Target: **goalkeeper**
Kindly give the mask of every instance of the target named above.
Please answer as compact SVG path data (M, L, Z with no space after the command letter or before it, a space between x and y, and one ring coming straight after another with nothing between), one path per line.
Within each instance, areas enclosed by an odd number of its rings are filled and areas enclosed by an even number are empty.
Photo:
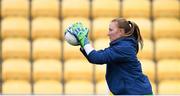
M71 26L70 25L66 31L68 31L75 35L79 42L81 46L80 50L88 60L90 63L102 65L100 64L107 64L106 76L106 80L109 88L112 94L117 95L132 95L130 94L137 95L149 95L153 94L152 92L152 88L147 76L142 73L141 64L138 60L137 56L136 56L139 50L139 42L142 50L143 45L143 41L140 32L139 28L136 23L127 20L122 18L118 18L113 20L112 20L109 26L109 30L108 35L110 39L110 45L109 47L102 50L96 51L91 45L88 38L88 34L89 30L83 25L80 23L76 23Z

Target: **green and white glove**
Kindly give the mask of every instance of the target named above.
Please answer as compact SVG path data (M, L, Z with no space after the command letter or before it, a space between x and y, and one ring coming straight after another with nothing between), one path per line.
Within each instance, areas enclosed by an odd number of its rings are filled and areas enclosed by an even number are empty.
M83 25L82 23L78 22L73 24L72 24L70 29L72 34L77 38L82 48L85 48L83 47L87 44L89 44L88 34L89 32L88 28Z

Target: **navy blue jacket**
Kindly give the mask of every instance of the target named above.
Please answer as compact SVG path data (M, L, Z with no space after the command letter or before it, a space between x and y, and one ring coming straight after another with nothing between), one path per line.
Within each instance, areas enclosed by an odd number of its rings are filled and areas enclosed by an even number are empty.
M107 64L106 71L106 80L109 88L111 92L115 95L121 95L126 94L131 95L129 94L137 95L152 94L152 88L147 76L143 75L141 67L141 63L138 60L136 56L137 51L136 53L137 43L138 43L134 38L130 37L126 37L113 41L110 43L110 47L103 49L105 50L100 50L98 51L94 50L87 55L84 49L81 49L81 51L88 60L90 63L97 64Z

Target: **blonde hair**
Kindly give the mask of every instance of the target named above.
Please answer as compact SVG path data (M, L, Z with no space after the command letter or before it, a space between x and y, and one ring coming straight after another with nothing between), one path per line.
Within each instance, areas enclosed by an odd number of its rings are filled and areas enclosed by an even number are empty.
M141 50L143 47L143 39L140 33L140 30L138 26L135 22L131 21L127 21L126 19L122 18L115 18L117 19L113 19L112 22L117 22L118 29L119 28L121 28L125 30L125 35L123 36L128 37L133 36L136 40L138 42L137 45L137 49L136 47L137 50L137 54L139 50L139 42L141 46Z

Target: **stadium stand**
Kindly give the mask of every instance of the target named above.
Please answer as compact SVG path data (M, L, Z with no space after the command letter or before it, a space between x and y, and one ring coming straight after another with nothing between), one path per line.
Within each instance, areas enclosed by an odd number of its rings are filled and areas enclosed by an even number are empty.
M164 60L159 60L157 64L158 68L157 73L158 71L158 79L159 81L163 80L174 79L180 79L180 60L178 59L162 59Z
M109 31L108 27L109 29L109 24L113 18L114 17L101 17L93 19L92 24L92 37L94 40L100 38L108 38L107 33L108 35L108 29Z
M34 40L32 45L33 49L32 53L33 57L34 60L39 59L43 59L41 58L45 59L43 58L49 59L47 58L52 59L60 59L61 57L61 42L59 42L59 40L52 38L40 38L35 40Z
M60 32L61 28L60 30L60 22L57 18L49 17L38 17L34 19L33 18L32 25L32 34L31 32L32 36L32 39L43 38L52 38L61 39L60 36L61 38L60 34L61 36Z
M20 59L7 59L9 60L4 60L2 64L2 77L3 81L11 80L16 79L21 80L25 80L30 81L31 68L31 64L28 60Z
M109 91L107 84L105 80L102 80L96 83L96 94L101 95L108 95L109 94L108 89Z
M57 61L59 60L49 59L40 59L36 60L33 64L33 73L34 79L33 77L34 81L35 81L47 79L49 80L49 79L60 81L62 76L62 66L61 62Z
M92 0L92 18L103 17L119 17L120 15L120 4L119 0L104 0L103 2L100 0Z
M124 0L123 3L123 10L122 11L123 17L127 17L125 18L130 17L140 17L149 18L150 16L150 1L148 0L137 0L139 1L131 0Z
M65 94L68 95L73 95L71 94L78 95L86 95L84 94L88 95L86 94L92 95L93 93L93 83L89 81L85 80L72 80L65 83Z
M142 50L140 49L138 54L137 55L139 58L144 59L148 59L152 60L153 59L153 55L154 49L153 50L154 45L152 41L153 40L148 39L144 39L144 45ZM141 48L141 46L138 47Z
M21 37L22 38L28 39L30 32L29 33L30 27L30 21L27 19L23 17L7 17L3 19L2 18L1 25L1 35L2 39L7 38Z
M34 94L39 95L53 95L62 94L62 92L63 88L61 83L55 80L40 80L34 83Z
M161 82L160 81L159 88L159 94L168 95L173 95L171 94L176 95L180 94L180 90L179 92L180 88L180 81L178 80L165 80Z
M142 59L140 60L141 64L143 73L147 75L150 80L153 81L155 80L155 62L150 59Z
M85 57L83 55L80 51L80 47L78 46L72 46L66 42L62 43L65 45L63 45L64 47L64 51L63 49L64 54L63 58L64 60L73 59L80 59ZM73 55L72 56L72 54L73 54Z
M66 60L64 64L64 79L65 81L76 80L87 80L92 81L93 79L92 75L93 73L93 65L88 62L87 60L83 59L69 59L71 60Z
M29 0L1 0L1 17L5 18L4 17L12 16L16 16L29 17L29 8L30 10L29 3L30 3Z
M9 80L5 82L3 82L2 87L2 94L6 94L11 95L9 94L13 95L11 94L15 95L16 93L16 95L20 94L24 95L23 94L25 95L26 93L26 95L31 94L31 86L29 82L28 81L20 80Z
M155 56L156 60L165 59L179 59L180 57L180 40L177 38L167 38L169 39L165 38L163 39L162 37L161 39L157 40L155 44L156 48Z
M31 3L32 7L31 8L31 15L33 18L38 17L44 16L44 17L48 16L49 17L59 17L60 8L59 5L60 5L59 2L60 4L59 0L32 0Z
M62 0L62 16L63 18L70 17L83 17L88 18L90 15L90 1L88 0Z
M18 58L29 59L30 57L30 41L27 40L22 38L8 38L2 41L2 59L4 60L10 58Z
M180 26L179 28L180 24L180 20L176 18L172 18L168 17L170 18L165 17L163 18L164 17L156 19L155 18L154 25L154 35L155 39L164 38L180 38Z
M179 1L177 0L154 0L152 3L153 8L152 9L153 13L153 17L155 18L164 17L179 17L180 15L180 11L179 13L180 8L179 5Z

